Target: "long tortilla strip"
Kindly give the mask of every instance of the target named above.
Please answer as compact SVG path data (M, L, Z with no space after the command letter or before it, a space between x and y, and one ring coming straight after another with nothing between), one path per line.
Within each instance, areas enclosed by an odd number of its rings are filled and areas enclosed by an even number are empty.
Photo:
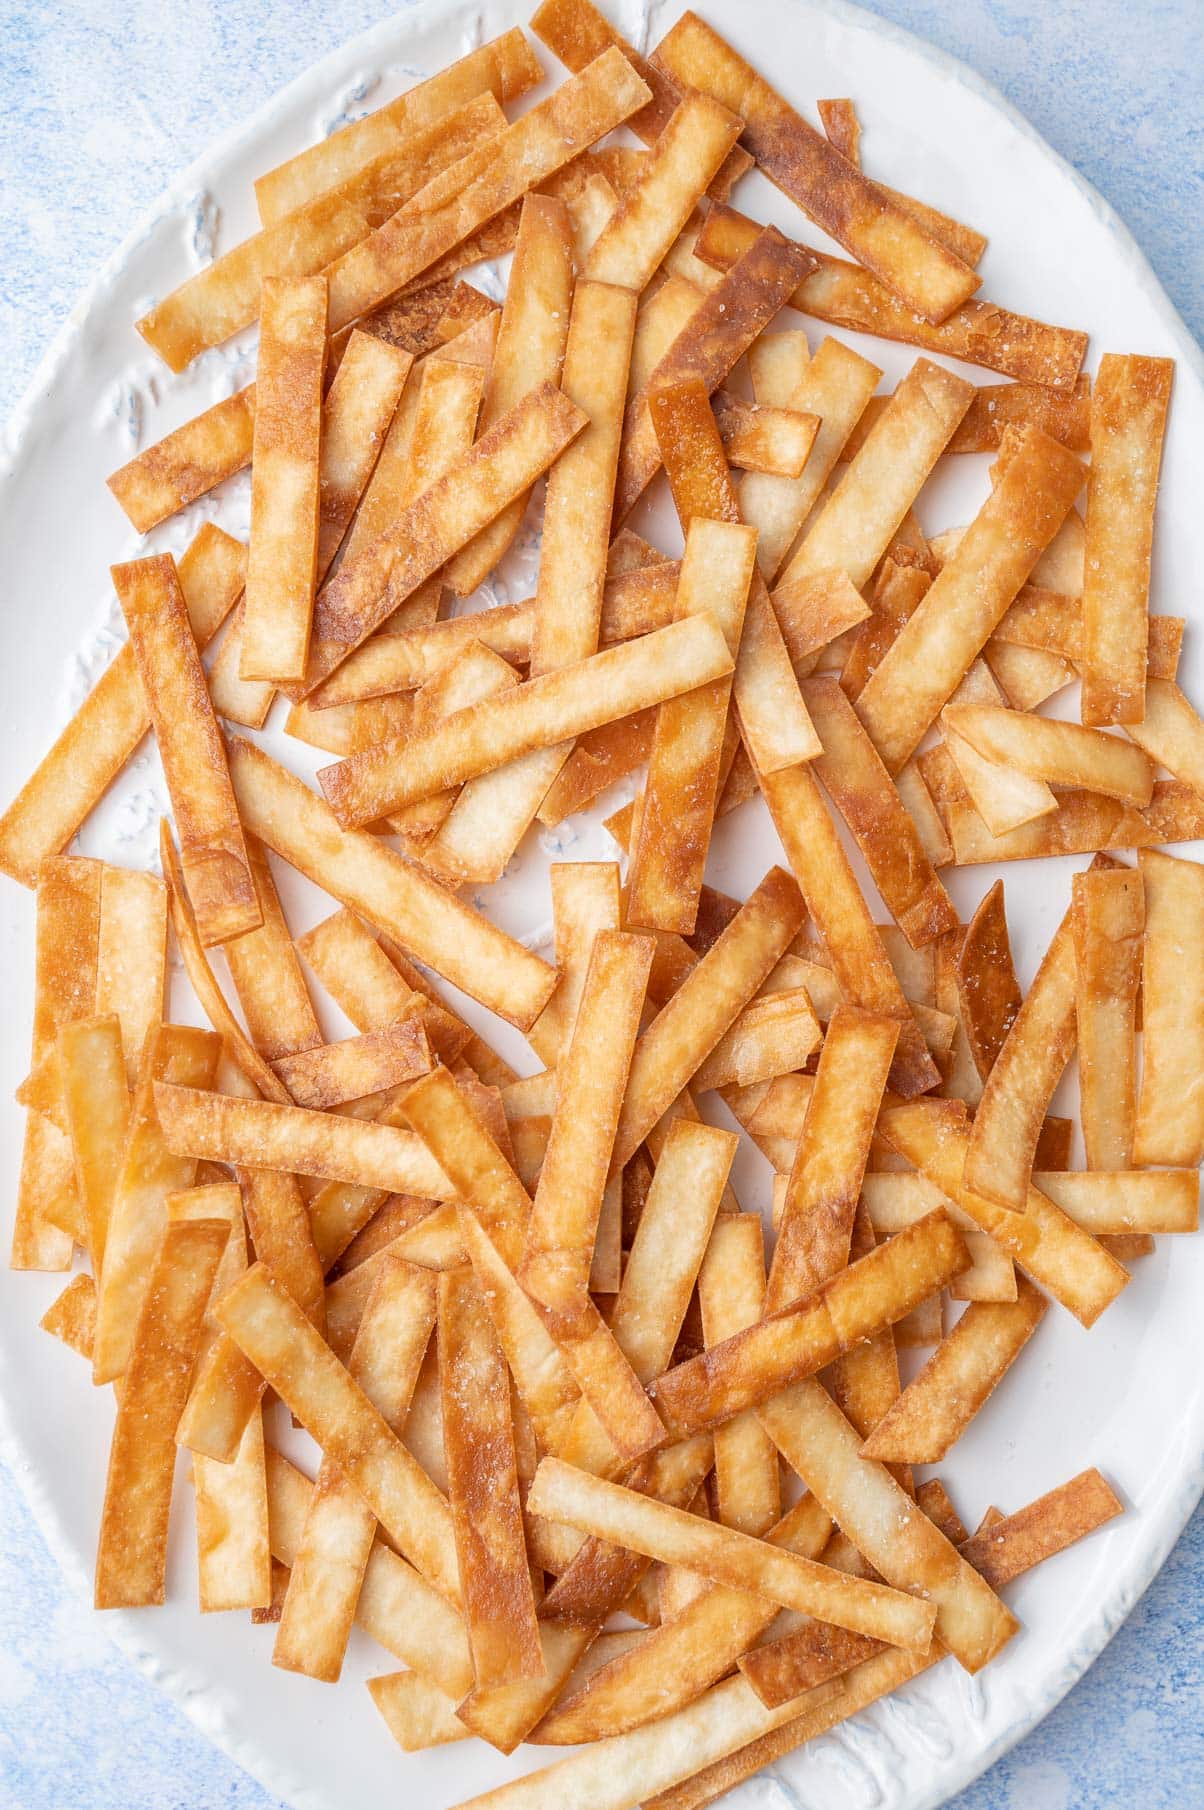
M1132 1158L1136 1164L1197 1163L1204 1154L1204 945L1199 937L1204 920L1204 867L1193 861L1177 859L1155 850L1143 850L1139 856L1146 910L1142 976L1143 1063Z

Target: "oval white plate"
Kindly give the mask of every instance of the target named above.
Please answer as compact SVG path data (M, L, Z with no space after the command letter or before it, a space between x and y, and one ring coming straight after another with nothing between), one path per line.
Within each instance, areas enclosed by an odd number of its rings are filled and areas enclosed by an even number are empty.
M1010 1592L1026 1629L978 1682L948 1664L777 1769L782 1795L755 1801L813 1805L927 1810L967 1783L1050 1709L1090 1663L1162 1562L1202 1488L1204 1251L1197 1239L1164 1240L1090 1335L1059 1308L942 1472L971 1525L991 1501L1010 1509L1095 1463L1125 1495L1128 1515ZM252 231L251 179L368 101L372 106L526 16L507 1L438 3L409 10L324 60L184 175L78 304L9 429L0 541L6 596L0 642L5 707L0 742L0 799L7 802L106 659L116 636L107 565L142 550L102 485L116 465L243 379L246 343L209 355L182 378L171 378L141 346L131 322L206 256ZM1170 354L1179 361L1159 515L1154 607L1182 613L1196 586L1204 394L1200 356L1133 242L1103 202L987 87L953 62L854 8L822 0L712 0L707 14L806 111L820 96L853 94L863 114L867 168L990 233L983 293L1005 305L1092 332L1091 364L1103 348ZM393 1747L360 1682L393 1663L358 1635L337 1690L271 1668L272 1631L239 1616L199 1617L188 1510L173 1534L171 1600L165 1610L106 1616L106 1629L240 1763L297 1810L368 1810L397 1799L439 1810L537 1762L530 1748L507 1761L474 1742L407 1759ZM36 1328L62 1278L18 1276L0 1269L0 1409L5 1450L65 1571L89 1589L111 1417L76 1357ZM0 890L0 926L7 984L0 1164L13 1190L22 1120L10 1096L25 1071L32 977L32 897L8 884ZM164 792L154 751L142 754L83 833L83 851L149 866ZM537 941L547 933L547 854L610 856L613 847L598 826L580 824L530 852L488 902L508 926ZM1027 978L1069 895L1071 861L1004 870L1020 965ZM744 895L780 852L758 804L722 826L711 865L716 882ZM985 490L984 460L961 459L923 501L930 530L965 520ZM246 534L245 480L153 535L152 547L180 550L207 514ZM740 194L751 210L811 239L815 232L757 177ZM313 889L288 881L288 906L302 927L330 908ZM893 382L915 356L904 348L857 341ZM995 874L970 870L950 882L965 916ZM750 1156L738 1179L747 1204L766 1204L766 1167ZM1183 661L1188 690L1204 697L1204 665L1193 629ZM319 762L274 728L265 739L307 775ZM627 4L615 23L637 40L650 22ZM681 8L672 3L650 21L655 40ZM521 555L512 575L521 595L531 558Z

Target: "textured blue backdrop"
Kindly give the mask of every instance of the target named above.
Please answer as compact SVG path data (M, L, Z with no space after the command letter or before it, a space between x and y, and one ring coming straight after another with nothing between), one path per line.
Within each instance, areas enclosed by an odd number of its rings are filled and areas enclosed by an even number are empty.
M0 417L15 403L80 288L176 172L310 63L384 14L378 0L287 0L267 8L258 0L78 0L2 0L0 15ZM870 9L951 51L997 85L1120 211L1197 337L1204 337L1200 223L1204 167L1199 82L1200 0L1040 0L876 0ZM69 1596L11 1477L0 1466L0 1810L276 1810L275 1801L221 1755L111 1648L99 1621ZM1201 1510L1133 1616L1084 1680L1034 1734L955 1801L952 1810L1200 1810L1204 1803L1204 1611L1204 1514Z

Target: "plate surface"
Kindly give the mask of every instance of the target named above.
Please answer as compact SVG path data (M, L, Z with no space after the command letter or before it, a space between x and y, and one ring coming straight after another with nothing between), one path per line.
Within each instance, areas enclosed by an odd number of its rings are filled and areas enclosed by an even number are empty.
M0 625L0 669L8 674L0 734L0 800L8 800L108 659L121 634L106 567L145 549L180 551L206 516L245 536L248 486L241 479L140 542L102 485L108 471L250 375L247 336L172 379L141 346L131 322L208 256L252 231L251 178L307 142L527 16L502 1L413 7L326 59L184 175L81 300L9 428L0 520L0 561L11 600ZM1012 1589L1025 1631L977 1682L948 1663L775 1770L776 1786L746 1788L731 1801L817 1806L838 1797L847 1810L928 1810L969 1781L1049 1710L1089 1664L1160 1565L1200 1492L1204 1419L1203 1250L1198 1239L1164 1240L1090 1335L1056 1307L991 1406L941 1471L971 1525L990 1501L1011 1509L1091 1463L1109 1475L1131 1510L1120 1522ZM989 233L983 293L1014 309L1091 330L1093 366L1101 348L1169 354L1179 361L1159 509L1153 607L1183 613L1195 588L1204 388L1199 354L1130 238L1100 199L988 88L949 60L856 9L815 0L714 0L705 13L806 112L819 96L852 93L862 111L867 169ZM539 1762L532 1748L507 1761L473 1742L407 1758L394 1749L360 1682L394 1663L358 1635L337 1691L271 1668L272 1633L241 1616L199 1617L187 1489L180 1488L167 1608L107 1616L106 1629L238 1761L297 1810L376 1810L384 1795L438 1810ZM14 1275L0 1269L0 1437L58 1558L82 1590L89 1590L110 1425L78 1359L36 1327L63 1279ZM1 1037L0 1164L16 1177L22 1118L10 1098L26 1067L32 981L32 896L5 884L0 909L9 1008ZM144 750L81 835L82 852L149 867L165 791L154 750ZM546 860L614 854L597 822L577 822L534 845L484 903L509 927L537 944L548 937ZM1068 899L1073 860L1004 869L1019 965L1026 980ZM758 804L721 827L709 877L743 896L781 852ZM921 517L931 531L968 519L986 489L985 460L960 459L922 498ZM753 177L738 197L751 211L823 244L773 189ZM680 10L627 5L613 16L629 38L656 40ZM299 929L331 908L315 890L286 876L286 903ZM847 336L895 382L914 356L907 348ZM768 1169L750 1153L736 1178L745 1205L768 1205ZM951 875L951 889L964 917L996 875L985 869ZM531 542L511 559L497 594L527 595L535 552ZM264 739L299 773L321 764L273 722ZM1204 697L1204 660L1193 630L1183 658L1186 689ZM647 519L670 551L672 524L654 509ZM512 1060L526 1046L498 1036Z

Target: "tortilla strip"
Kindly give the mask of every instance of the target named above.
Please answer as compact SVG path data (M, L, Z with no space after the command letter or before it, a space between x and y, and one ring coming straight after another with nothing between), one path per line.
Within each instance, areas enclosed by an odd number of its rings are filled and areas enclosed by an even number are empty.
M451 1506L477 1690L484 1690L520 1679L543 1676L544 1666L522 1523L508 1372L480 1291L470 1272L444 1274L439 1281L439 1342L444 1434Z
M523 202L513 260L493 358L488 369L479 430L486 433L530 392L546 382L560 384L573 296L573 254L569 216L563 202L546 195L527 194ZM443 578L457 596L469 596L503 557L521 527L530 493L528 488L515 497L498 516L449 561ZM566 384L566 393L578 400Z
M554 829L568 817L585 810L604 792L646 763L649 756L657 711L650 709L602 727L580 738L543 800L536 815L539 823Z
M40 1319L39 1326L91 1363L95 1328L96 1292L93 1277L85 1271L74 1276Z
M695 1092L739 1086L746 1087L798 1069L809 1059L821 1041L821 1030L807 993L804 988L784 988L749 1003L697 1071L691 1085Z
M762 779L765 798L809 911L828 948L840 991L847 1003L900 1020L901 1030L889 1081L893 1089L908 1099L936 1085L939 1075L886 953L815 779L807 768L800 766Z
M936 1188L1007 1251L1032 1280L1050 1292L1084 1325L1090 1326L1130 1280L1127 1271L1093 1238L1030 1183L1021 1212L1015 1212L974 1191L964 1178L970 1130L960 1101L924 1101L887 1109L880 1115L879 1132L891 1147L911 1162Z
M339 818L349 824L372 823L387 812L501 766L534 749L545 748L584 731L700 686L732 670L733 661L718 626L705 617L693 617L540 677L451 717L409 742L386 744L319 771L319 779Z
M94 1602L98 1609L158 1604L165 1600L167 1532L176 1459L174 1435L200 1342L205 1311L221 1252L230 1231L229 1217L213 1216L208 1188L169 1196L165 1222L136 1326L130 1328L129 1360L118 1402L97 1554Z
M126 645L117 655L0 821L0 869L28 886L35 884L39 860L61 851L136 749L151 721L133 647ZM246 548L212 523L204 524L178 563L177 574L196 644L203 647L214 635L242 590Z
M187 421L108 476L106 484L136 530L143 535L181 509L194 502L247 465L252 455L256 388L252 383Z
M366 1395L331 1352L302 1311L262 1263L257 1263L222 1299L215 1312L222 1325L322 1447L327 1456L357 1488L397 1546L435 1587L455 1599L460 1584L448 1505Z
M653 1020L636 1045L613 1154L614 1169L626 1164L760 986L797 932L802 920L802 903L794 882L781 868L771 869L735 918Z
M1204 867L1145 849L1139 856L1146 911L1142 980L1143 1064L1132 1159L1135 1164L1196 1164L1204 1153L1204 962L1199 934L1204 921Z
M167 892L162 882L153 875L105 864L100 877L100 918L96 963L96 1015L115 1014L120 1024L127 1078L131 1087L137 1084L143 1047L150 1032L162 1020L167 966Z
M1073 878L1073 929L1076 971L1076 1017L1081 1096L1081 1118L1088 1169L1121 1170L1131 1168L1136 1109L1137 1065L1134 1037L1145 928L1144 893L1141 872L1090 870Z
M1169 359L1105 353L1095 381L1091 409L1092 460L1088 487L1083 595L1083 634L1084 642L1082 720L1085 725L1140 723L1144 715L1148 627L1148 597L1155 504L1175 361Z
M724 679L662 704L658 709L641 809L639 835L632 850L627 879L626 914L630 925L686 933L693 929L712 826L732 685L731 679ZM676 607L679 619L708 611L717 622L734 657L739 655L748 590L755 570L756 531L695 516L688 526Z
M1150 804L1154 776L1150 762L1140 750L1099 730L989 705L951 704L944 714L945 721L985 759L1060 787L1078 786L1141 808Z
M332 330L370 311L432 266L591 144L622 123L650 97L647 88L618 50L610 49L483 147L436 177L365 240L339 259L330 269Z
M875 1124L898 1036L898 1021L842 1005L830 1020L788 1184L766 1293L765 1312L771 1315L818 1287L848 1264L854 1217Z
M938 325L927 323L865 268L814 250L815 266L801 282L789 304L799 311L848 331L866 333L987 368L1008 377L1065 391L1076 383L1087 349L1087 333L1049 325L978 299L966 302ZM697 256L720 269L727 269L755 234L757 225L725 206L711 207L697 244Z
M718 390L714 399L714 411L729 463L746 470L783 476L797 480L803 471L820 426L820 417L785 408L747 402L729 391Z
M296 1104L320 1111L395 1088L429 1071L434 1060L418 1017L411 1017L391 1026L282 1058L274 1067Z
M698 1279L699 1304L706 1347L710 1349L763 1318L765 1278L764 1235L759 1214L723 1215L716 1221ZM776 1453L752 1412L738 1416L715 1430L715 1479L719 1519L748 1533L764 1535L779 1517L781 1504Z
M1155 676L1147 676L1145 691L1145 714L1142 722L1126 724L1126 733L1153 760L1204 799L1204 723L1176 683Z
M940 322L979 288L980 280L968 265L931 236L878 185L869 181L817 132L704 21L689 12L674 25L655 51L652 63L679 86L709 92L744 120L742 139L768 177L811 218L887 285L908 307L929 321Z
M1098 1237L1148 1233L1180 1233L1195 1230L1198 1222L1198 1181L1193 1169L1178 1169L1072 1172L1036 1170L1033 1183L1075 1221Z
M1056 929L1029 990L985 1080L982 1098L977 1108L966 1161L966 1185L1004 1206L1023 1212L1036 1143L1043 1118L1076 1043L1076 971L1073 905Z
M898 1319L943 1286L969 1261L961 1234L943 1211L934 1211L829 1280L794 1306L672 1369L654 1385L653 1395L671 1430L679 1434L713 1426L783 1390L834 1361L842 1351Z
M542 79L542 72L521 31L515 28L474 50L439 73L256 178L255 189L260 218L267 224L295 211L314 196L346 183L380 156L404 146L407 140L445 122L447 117L479 95L490 93L499 103L517 99Z
M857 698L857 711L892 773L898 770L958 685L1059 526L1082 483L1083 468L1077 457L1035 429L1029 429L1019 450L950 559L901 630Z
M527 1033L529 1043L549 1070L555 1070L571 1036L581 1000L594 941L599 931L618 931L621 917L620 877L617 864L602 862L552 863L549 874L555 935L555 957L561 980L543 1012Z
M577 1010L557 1078L557 1103L530 1221L519 1278L528 1293L549 1308L569 1305L586 1291L615 1136L644 1002L653 949L647 939L604 929L595 936Z
M698 305L627 406L615 488L614 528L620 527L658 471L662 461L649 412L649 401L656 392L690 380L701 382L708 393L719 387L743 353L780 310L806 270L809 259L773 227L765 228L723 279Z
M668 1368L709 1243L738 1142L734 1134L680 1118L670 1126L628 1257L610 1322L613 1335L642 1384L650 1384Z
M524 1027L540 1013L555 983L555 972L431 879L365 832L341 831L328 807L298 780L249 743L236 739L229 747L230 769L247 828L302 872L471 995Z
M1044 1296L1021 1276L1015 1303L972 1303L914 1381L909 1384L862 1445L862 1456L897 1463L939 1463L983 1405L1037 1328L1048 1306Z
M913 948L924 947L956 925L956 911L924 852L918 833L855 710L834 678L817 677L803 682L804 698L825 748L814 764L816 773L848 825L886 905Z
M86 1243L95 1276L101 1276L113 1199L121 1169L130 1108L120 1022L112 1015L64 1023L57 1043L63 1098L73 1157L76 1187L87 1233Z
M1003 881L997 881L979 904L961 942L956 961L956 976L961 1017L972 1056L980 1078L987 1079L1022 1005L1022 996L1013 966L1004 905Z
M417 1752L467 1738L470 1732L456 1715L452 1699L419 1673L410 1670L367 1679L367 1687L391 1734L404 1752Z
M249 863L262 918L260 927L226 945L225 953L238 997L256 1051L270 1063L322 1045L323 1038L280 904L264 847L252 838L247 841Z
M794 1552L700 1518L631 1489L592 1476L552 1458L543 1459L527 1498L531 1512L573 1525L594 1536L659 1559L701 1570L715 1582L741 1590L754 1582L760 1595L860 1632L872 1632L899 1645L925 1650L931 1638L934 1612L919 1600L861 1579L849 1578Z
M936 1607L936 1633L967 1671L976 1672L1018 1631L1018 1621L926 1516L920 1513L883 1464L861 1456L861 1439L818 1382L810 1379L760 1409L761 1421L786 1459L868 1563L885 1578L922 1593Z

